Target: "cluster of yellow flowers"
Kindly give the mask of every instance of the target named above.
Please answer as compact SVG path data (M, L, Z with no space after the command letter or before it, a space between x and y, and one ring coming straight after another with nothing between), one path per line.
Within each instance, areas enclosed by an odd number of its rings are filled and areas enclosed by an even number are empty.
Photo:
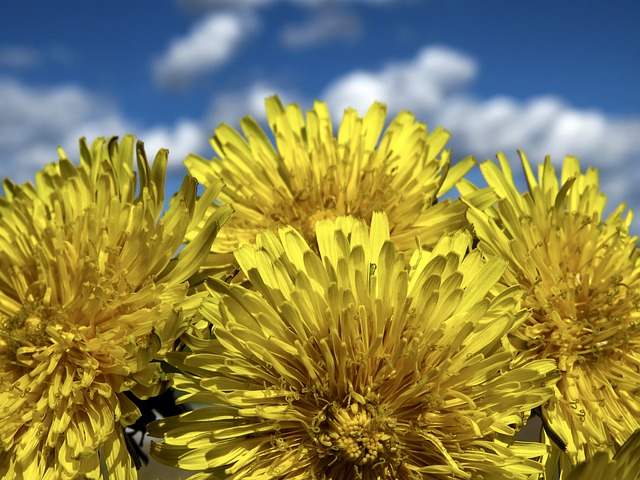
M431 130L404 110L385 128L386 107L375 102L364 116L347 109L336 135L326 105L318 101L305 117L299 107L267 98L268 133L249 117L241 121L242 134L223 124L210 140L217 156L210 160L193 155L184 161L190 173L165 207L164 186L168 153L161 149L150 166L141 143L130 137L81 141L78 167L60 150L60 160L38 172L34 185L5 182L0 210L0 477L10 479L135 479L137 459L126 431L141 417L140 402L173 387L181 394L177 402L198 407L148 424L152 455L161 462L196 472L190 479L357 480L425 479L640 480L640 251L629 232L631 216L622 205L606 217L596 169L581 172L577 159L566 157L559 178L548 157L539 167L537 178L524 154L520 155L528 187L521 194L505 156L479 164L487 186L475 186L467 177L477 163L470 157L451 165L445 129ZM525 441L519 432L538 417L543 421L539 441Z

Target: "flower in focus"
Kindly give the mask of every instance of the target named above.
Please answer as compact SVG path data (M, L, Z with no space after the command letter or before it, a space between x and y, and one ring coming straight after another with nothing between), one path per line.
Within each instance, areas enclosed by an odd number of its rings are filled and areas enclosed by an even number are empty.
M567 480L640 480L640 429L630 437L616 453L611 461L606 452L599 452L595 454L591 460L581 463L568 474Z
M61 152L61 159L38 172L35 187L28 183L20 187L5 179L5 197L0 197L0 322L0 477L12 479L104 478L135 478L135 468L126 447L123 428L132 424L141 413L127 395L145 398L159 393L167 381L157 362L170 348L200 304L202 294L188 295L187 278L197 270L221 224L229 214L230 207L221 207L189 245L179 252L185 233L201 221L205 209L196 207L196 180L188 176L162 216L167 150L161 150L150 168L140 141L136 147L139 187L133 169L134 138L128 136L121 141L97 139L90 148L82 139L80 146L80 166L74 166ZM205 192L202 200L210 203L221 188L218 183Z
M227 267L220 265L225 256L216 256L217 268L223 271L234 265L232 253L240 244L253 243L258 232L290 225L297 229L316 251L315 222L322 219L333 219L342 215L351 215L369 222L374 211L383 211L388 215L393 243L402 251L414 249L417 236L422 245L433 246L443 233L450 233L466 224L463 203L440 198L475 164L473 158L466 158L450 169L449 151L442 150L450 135L440 127L427 135L427 126L416 121L413 115L405 111L399 113L383 133L387 107L375 102L363 118L351 109L346 110L336 138L326 103L317 102L304 118L300 108L294 104L284 107L276 96L266 99L266 113L275 141L275 149L267 135L251 117L244 118L240 123L244 137L225 123L217 128L211 142L218 157L210 161L192 154L185 162L192 175L206 186L222 177L226 184L219 198L224 203L232 203L236 212L212 245L212 252L226 253Z
M163 443L152 444L152 453L159 461L186 469L204 471L191 478L266 479L416 479L527 478L541 471L542 466L531 459L547 451L543 443L507 442L522 423L524 412L550 398L555 377L555 361L540 360L510 371L512 356L500 340L523 320L527 313L519 308L521 291L514 287L493 298L488 292L503 273L507 263L497 258L485 262L478 251L470 252L471 236L466 230L442 237L431 252L416 250L409 265L391 240L386 215L373 213L370 230L365 221L348 216L316 223L318 255L292 226L259 234L255 245L245 245L236 252L237 260L254 289L213 279L213 294L219 297L212 321L215 338L186 340L191 352L170 353L167 360L185 373L176 375L176 388L187 393L178 401L207 404L197 410L154 422L149 428L151 436L163 436Z
M566 157L559 180L548 158L540 167L537 181L525 156L521 155L529 190L521 195L516 188L508 161L499 153L500 168L491 161L483 162L481 169L488 184L495 189L499 202L483 212L470 206L468 217L480 242L478 247L489 256L498 255L509 260L509 266L501 282L506 287L520 285L527 293L523 304L533 313L511 336L512 343L518 354L518 362L549 358L557 361L562 374L552 401L542 407L543 419L564 444L574 464L592 456L598 450L609 450L612 454L640 425L640 257L635 238L628 235L631 213L623 217L624 204L604 219L605 197L599 190L597 170L591 168L582 174L576 157Z

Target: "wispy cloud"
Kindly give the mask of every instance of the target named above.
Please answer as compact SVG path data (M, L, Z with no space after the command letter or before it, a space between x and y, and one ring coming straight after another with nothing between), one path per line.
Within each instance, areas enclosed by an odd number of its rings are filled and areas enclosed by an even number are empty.
M49 62L61 64L70 64L73 60L73 54L66 48L58 45L48 46L42 49L20 45L0 45L0 68L12 71L32 69L43 67Z
M258 16L257 11L263 8L274 6L280 3L288 3L309 11L309 18L305 22L288 24L281 28L279 35L281 43L287 48L298 49L311 47L333 40L354 41L360 37L363 29L361 20L356 14L344 8L350 4L386 5L402 0L178 0L178 4L186 11L195 12L221 12L225 14L232 12Z
M185 10L193 12L203 12L215 10L234 8L242 9L245 8L256 8L275 3L280 0L178 0L178 5Z
M285 26L280 33L280 37L283 44L287 47L297 49L314 46L332 40L337 39L351 41L355 40L360 37L362 30L361 22L357 16L346 11L337 9L329 9L313 14L308 22Z
M168 88L183 88L192 83L194 79L204 74L212 72L231 59L245 41L258 30L259 24L256 17L246 12L221 12L211 13L195 24L185 36L173 40L166 51L153 63L153 71L156 81L162 86Z
M178 0L178 4L187 11L206 11L233 8L241 9L262 7L276 4L277 3L288 3L304 7L312 8L336 6L343 6L346 4L355 4L359 3L363 4L382 5L396 3L401 0Z
M0 46L0 67L4 67L10 69L28 69L38 67L42 62L42 55L38 50L30 47L20 46L6 46Z

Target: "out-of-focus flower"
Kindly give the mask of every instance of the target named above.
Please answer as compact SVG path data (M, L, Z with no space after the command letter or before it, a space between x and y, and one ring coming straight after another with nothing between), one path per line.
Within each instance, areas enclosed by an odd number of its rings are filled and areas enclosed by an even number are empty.
M223 177L226 184L219 198L224 203L231 203L237 211L211 246L214 252L225 253L228 265L234 265L232 253L239 245L254 242L258 232L290 225L297 229L316 251L315 222L322 219L333 219L341 215L351 215L369 222L374 211L385 211L389 220L392 239L399 250L408 251L415 247L417 236L422 245L433 246L443 233L451 233L465 224L464 204L440 198L476 163L469 157L450 168L449 151L443 150L450 134L439 127L427 135L427 127L406 111L399 113L383 133L387 107L375 102L363 118L353 109L346 110L336 138L326 104L318 101L305 117L295 103L284 107L276 96L266 99L266 112L275 142L275 149L267 135L251 117L244 118L240 123L244 136L225 124L217 128L211 142L218 157L210 161L192 154L185 162L190 172L205 186ZM220 269L223 256L217 255L215 259ZM213 203L212 211L219 206Z
M591 460L582 463L572 470L566 480L640 480L640 429L632 435L616 453L611 461L607 452L599 452L595 454Z
M480 252L471 250L471 235L464 230L443 237L431 252L416 250L409 264L391 240L386 215L374 212L370 229L364 220L345 216L316 223L318 254L292 226L258 234L256 244L241 247L235 255L252 288L210 280L219 301L211 319L216 338L186 340L192 352L169 353L168 360L186 373L177 376L176 387L188 393L178 401L209 404L197 410L155 422L149 429L151 436L164 436L164 442L152 445L152 453L160 462L203 472L191 478L266 479L416 479L527 478L543 468L533 460L547 450L542 443L504 443L522 423L524 411L547 400L552 393L556 364L551 360L538 360L511 371L512 354L502 345L503 337L525 319L527 313L519 308L521 289L511 288L494 297L487 294L506 269L506 261L496 258L483 262Z
M124 427L133 423L141 414L126 394L144 398L159 393L167 381L157 362L172 346L201 302L201 294L189 295L187 278L199 268L219 227L229 215L231 207L221 207L188 246L179 252L185 234L203 219L206 204L212 202L222 185L214 185L203 194L204 204L196 202L197 181L188 175L162 216L167 150L161 150L150 168L141 142L135 145L139 183L133 170L134 139L128 136L121 141L97 139L90 148L82 139L80 143L80 166L74 166L60 150L61 159L37 173L35 187L28 183L20 187L5 179L5 197L0 197L0 446L0 477L11 479L103 478L103 474L116 479L135 478L135 469L125 443Z
M628 235L631 213L623 217L624 205L620 206L604 219L605 197L599 190L597 170L591 168L582 174L576 157L565 157L560 180L548 158L540 167L537 181L525 156L521 155L529 190L522 194L517 191L507 159L499 153L500 168L491 161L483 162L481 169L488 184L495 189L499 202L484 212L471 207L467 215L480 241L479 248L489 256L498 255L509 260L509 266L501 282L506 287L520 285L527 293L524 305L532 310L532 315L510 336L518 357L516 362L521 363L537 359L555 359L562 373L553 399L542 407L542 415L551 431L564 443L573 463L585 460L600 450L609 450L611 455L640 425L640 253L636 247L637 239Z

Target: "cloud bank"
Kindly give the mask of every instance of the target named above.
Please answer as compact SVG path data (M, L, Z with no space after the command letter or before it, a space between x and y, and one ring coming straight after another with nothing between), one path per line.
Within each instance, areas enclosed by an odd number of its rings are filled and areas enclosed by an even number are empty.
M158 125L144 128L134 120L127 119L108 98L88 91L76 85L65 85L56 87L40 88L31 87L12 80L0 79L0 97L2 104L0 111L0 177L9 176L13 181L20 182L33 179L34 174L46 164L58 160L56 149L59 145L72 160L78 157L78 139L84 136L90 141L97 137L123 136L127 134L134 134L144 142L148 158L153 159L158 148L169 148L169 168L182 169L182 161L191 151L206 149L208 134L198 120L180 119L172 125Z
M442 125L453 134L449 145L453 150L453 160L472 154L480 161L495 157L496 152L504 152L516 166L519 162L517 150L523 150L533 164L541 163L548 154L556 165L560 165L565 155L577 155L583 168L594 166L600 170L602 189L609 197L609 208L626 201L634 209L640 208L640 194L633 176L628 173L637 171L640 160L640 117L615 117L596 110L577 109L555 95L538 95L523 100L501 95L480 98L469 93L479 71L477 61L463 53L443 46L429 46L421 49L412 59L388 63L377 70L355 70L336 77L317 98L327 102L335 122L339 123L345 108L351 107L363 114L374 101L387 103L390 116L404 109L409 110L432 128ZM262 82L251 86L246 91L216 96L212 103L212 112L228 112L227 123L235 124L243 111L258 119L264 118L262 97L275 93L308 108L313 101ZM220 115L211 115L209 119L221 119Z
M630 171L636 172L640 161L640 117L615 117L596 110L577 109L554 95L541 95L522 100L500 95L480 98L469 93L480 68L475 60L461 52L441 46L430 46L422 49L411 59L386 64L376 70L354 70L335 78L318 96L328 103L335 121L339 122L344 108L353 107L364 113L373 101L378 100L388 104L390 116L402 109L408 109L432 128L440 124L452 133L453 159L473 154L480 160L493 157L501 150L517 164L516 149L522 149L533 163L540 163L548 153L557 165L566 154L577 155L583 166L593 165L601 170L602 188L609 196L611 205L616 205L624 200L637 209L640 204L640 192ZM182 161L189 152L211 152L206 141L220 122L236 125L241 116L250 115L265 124L264 98L277 92L284 101L294 101L308 109L312 100L264 81L251 84L245 90L218 92L210 101L209 113L201 119L184 118L172 123L142 127L134 120L126 118L108 99L72 85L39 89L26 86L12 80L0 79L0 96L4 104L0 112L0 153L3 174L18 180L29 178L45 163L56 160L55 147L61 144L71 156L77 152L77 137L120 135L133 132L145 141L150 158L160 146L170 148L170 167L180 170Z
M478 159L494 158L496 153L502 151L513 161L517 161L516 149L522 149L533 163L540 163L548 154L556 164L560 164L565 155L577 155L583 166L591 165L600 169L605 191L616 204L626 200L636 205L640 204L640 195L627 171L637 171L640 160L640 118L616 118L595 110L576 109L554 95L535 96L523 101L505 96L478 98L469 94L466 87L472 84L478 73L478 66L474 59L462 53L443 47L425 47L410 61L389 63L377 71L356 71L345 74L328 85L320 97L327 101L334 115L339 118L345 107L352 106L363 113L373 101L378 100L388 104L391 114L406 108L431 126L442 125L452 133L451 145L458 154L454 158L473 153Z

